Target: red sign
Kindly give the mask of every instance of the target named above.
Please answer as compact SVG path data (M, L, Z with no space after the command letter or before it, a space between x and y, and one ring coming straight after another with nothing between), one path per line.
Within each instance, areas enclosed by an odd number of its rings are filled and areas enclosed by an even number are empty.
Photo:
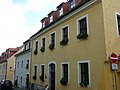
M112 63L118 63L118 56L114 53L112 53L110 57Z

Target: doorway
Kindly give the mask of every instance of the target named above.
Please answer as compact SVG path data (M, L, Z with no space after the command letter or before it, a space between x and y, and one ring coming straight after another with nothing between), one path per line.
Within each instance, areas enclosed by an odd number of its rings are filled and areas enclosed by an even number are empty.
M55 90L55 77L56 79L55 74L56 74L55 69L55 65L56 64L53 63L49 64L49 89L51 90Z

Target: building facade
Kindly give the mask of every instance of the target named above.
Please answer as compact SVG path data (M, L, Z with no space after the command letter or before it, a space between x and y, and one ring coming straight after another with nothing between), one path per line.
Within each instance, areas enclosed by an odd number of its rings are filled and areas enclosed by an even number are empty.
M120 53L120 42L119 44L120 38L120 9L119 0L115 0L111 1L107 0L69 0L68 2L62 3L58 6L56 11L53 11L48 14L48 17L46 17L41 20L42 26L42 28L35 34L30 38L32 42L31 59L31 78L30 76L31 82L31 90L36 90L40 88L48 86L49 90L74 90L72 89L79 90L115 90L113 89L119 90L120 88L120 75L119 70L116 72L112 71L111 68L110 56L112 52L116 53L118 56Z
M8 63L10 61L8 61L10 57L11 59L11 56L15 54L21 47L16 47L18 48L10 48L6 49L6 51L1 54L0 59L0 81L8 79L7 76L7 70L8 72L7 68L7 64L9 67ZM14 67L14 66L13 65L13 67ZM9 68L9 70L10 70L10 69Z
M30 40L26 40L28 41L24 42L24 50L21 52L15 55L16 59L15 64L15 81L17 81L17 86L21 88L28 89L29 87L30 78L29 80L30 76L30 57L31 59L30 54Z
M7 72L6 78L7 80L11 80L14 85L14 80L15 82L14 78L14 75L15 71L14 73L15 69L15 55L21 52L22 50L23 52L23 47L21 47L17 52L7 59L7 70L6 74Z

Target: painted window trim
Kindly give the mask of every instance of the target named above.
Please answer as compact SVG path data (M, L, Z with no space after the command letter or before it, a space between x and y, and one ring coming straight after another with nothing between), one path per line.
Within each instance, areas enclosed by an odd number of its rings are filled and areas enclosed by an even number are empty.
M70 84L70 63L68 62L62 62L61 65L60 71L61 69L60 73L61 71L60 79L60 81L63 76L62 73L63 72L63 68L62 65L64 64L68 64L68 84Z
M38 65L36 64L34 64L33 69L33 77L35 73L34 74L35 70L34 67L37 66L37 68L36 79L38 79Z
M118 30L119 32L118 27L117 15L119 15L120 17L120 13L116 12L115 13L116 24L117 36L120 37Z
M81 82L80 79L80 65L78 64L83 63L88 63L89 76L89 85L86 87L91 88L91 70L90 66L91 68L90 64L90 60L81 60L83 61L79 61L77 62L78 66L77 69L78 67L78 86L80 86L79 83Z
M61 40L60 41L64 40L63 39L63 28L68 27L68 39L70 39L69 36L69 24L66 25L65 24L62 28L61 26ZM68 41L68 43L69 43L69 42Z
M45 80L46 68L45 64L40 64L40 77L42 74L42 70L41 66L44 66L44 78Z
M54 31L50 33L50 38L49 42L51 45L51 34L55 33L55 46L53 47L56 47L56 31Z
M89 36L89 27L88 18L88 14L85 15L77 19L77 35L80 33L79 28L80 30L79 21L82 20L84 18L86 18L87 22L87 33Z

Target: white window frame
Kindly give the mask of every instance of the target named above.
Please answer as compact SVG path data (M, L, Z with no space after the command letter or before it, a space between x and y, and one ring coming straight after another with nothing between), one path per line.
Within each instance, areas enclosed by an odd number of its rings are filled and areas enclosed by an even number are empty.
M62 62L61 65L60 71L61 69L60 73L61 71L60 81L62 79L63 75L63 64L68 64L68 85L70 82L70 63L68 62Z
M117 15L119 15L120 17L120 13L116 12L115 12L116 24L116 28L118 37L120 37L118 27Z
M40 77L42 74L42 70L41 66L44 66L44 80L45 80L46 68L45 64L40 64Z
M51 45L51 36L54 32L55 34L55 46L53 47L56 47L56 31L54 31L50 33L50 38L49 42Z
M59 11L59 16L62 16L63 14L63 9L62 7Z
M68 27L68 40L69 38L69 24L66 25L62 27L61 28L61 42L63 39L63 28Z
M89 27L88 18L88 14L85 15L77 19L77 36L80 32L80 30L79 21L83 19L84 18L86 18L87 22L86 20L87 24L87 33L89 36Z
M82 86L79 84L81 83L80 76L81 78L80 73L81 73L80 68L80 64L83 63L88 63L88 67L89 77L89 85L86 87L91 88L91 73L90 69L91 71L90 64L90 60L82 60L84 61L78 61L77 63L78 65L77 69L78 67L78 86Z
M53 20L53 16L54 15L50 16L50 24Z
M35 73L35 69L34 69L36 65L37 67L37 74L36 72L37 76L36 74L36 79L38 79L38 65L36 64L34 64L33 69L33 77Z

